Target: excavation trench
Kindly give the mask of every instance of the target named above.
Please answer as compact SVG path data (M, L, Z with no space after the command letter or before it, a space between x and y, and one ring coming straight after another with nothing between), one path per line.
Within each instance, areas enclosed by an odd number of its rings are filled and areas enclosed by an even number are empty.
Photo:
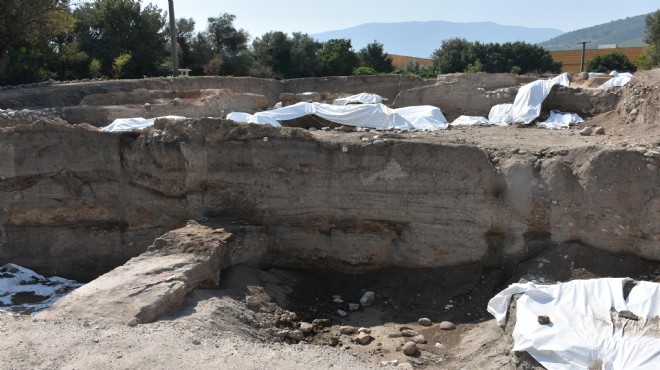
M548 283L610 275L658 282L660 253L660 157L658 129L626 127L633 134L581 137L572 130L552 131L533 128L471 128L432 132L312 130L240 124L218 118L163 119L139 133L105 133L80 122L103 123L110 117L147 112L164 113L167 104L204 115L219 115L218 98L256 110L282 93L282 84L271 81L222 80L193 82L210 90L182 95L182 99L207 99L203 109L190 102L164 103L156 100L179 96L150 82L87 85L77 96L55 96L47 88L24 100L13 92L7 101L40 104L63 98L64 107L84 98L85 104L47 113L72 120L26 118L0 130L0 263L14 262L48 276L57 275L88 282L39 317L150 325L171 321L200 326L211 331L229 330L270 342L305 343L342 347L372 362L393 359L429 366L472 364L511 364L510 343L486 313L486 302L502 288L521 279ZM487 84L453 74L434 86L415 80L376 79L377 87L396 104L427 103L458 86L461 93L447 98L448 115L470 113L458 104L463 92L502 89L514 76L496 76ZM551 97L559 107L578 100L587 115L614 108L618 95L558 90ZM401 353L405 329L426 337L411 358ZM292 94L325 85L317 81L288 81L285 88ZM372 338L364 345L356 342L357 331L342 335L341 326L370 329ZM614 112L593 118L614 132L622 119ZM456 323L455 331L420 326L418 318ZM495 99L486 93L468 98L474 106L489 107ZM135 103L136 98L151 100L149 104L99 108L117 99ZM354 306L368 290L376 294L372 306ZM349 79L332 83L362 88L361 80ZM247 96L216 90L231 87ZM497 351L496 361L486 354Z

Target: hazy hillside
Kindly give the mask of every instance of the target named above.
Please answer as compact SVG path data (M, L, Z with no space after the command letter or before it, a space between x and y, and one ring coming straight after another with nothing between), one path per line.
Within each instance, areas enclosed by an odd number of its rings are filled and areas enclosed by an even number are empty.
M430 21L426 22L370 23L346 29L325 32L311 35L321 41L337 38L347 38L352 40L353 48L357 50L376 40L383 44L387 53L419 57L429 57L433 51L440 47L443 40L455 37L462 37L470 41L493 42L502 42L524 41L532 43L537 43L562 34L561 30L546 28L531 28L515 26L505 26L490 22L458 23L443 21Z
M598 45L609 44L617 44L621 47L644 46L645 19L647 14L614 21L570 32L538 44L549 50L568 50L582 48L577 43L580 41L591 41L586 48L598 48Z

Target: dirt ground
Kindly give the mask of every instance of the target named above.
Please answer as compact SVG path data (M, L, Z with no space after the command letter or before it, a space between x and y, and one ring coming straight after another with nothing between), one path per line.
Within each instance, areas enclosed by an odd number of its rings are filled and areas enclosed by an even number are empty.
M577 244L563 244L550 247L534 258L509 268L486 269L473 265L435 270L387 269L359 275L342 274L336 271L289 271L278 269L259 270L245 265L234 266L222 274L219 290L195 290L180 309L153 323L132 327L100 321L66 320L44 320L37 317L0 314L0 369L92 368L193 368L258 369L268 367L280 369L307 369L393 367L460 369L540 368L528 355L511 352L511 329L500 328L486 311L487 302L496 293L510 283L524 280L550 283L575 279L613 276L660 282L660 264L625 255L611 254ZM358 303L366 291L373 291L377 297L372 305L351 312L348 303ZM419 335L417 349L411 357L402 352L403 345L414 337L405 335ZM358 329L371 336L365 344L357 343ZM441 330L438 324L448 320L457 326L452 330ZM434 323L430 327L419 325L418 318L427 317ZM337 314L338 308L347 311L346 318ZM333 302L340 295L343 303Z

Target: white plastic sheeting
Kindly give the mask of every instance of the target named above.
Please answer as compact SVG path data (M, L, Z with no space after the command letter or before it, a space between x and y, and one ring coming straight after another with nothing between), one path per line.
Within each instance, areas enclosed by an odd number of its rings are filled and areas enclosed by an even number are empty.
M570 83L567 72L551 79L534 81L521 87L516 96L514 102L507 111L508 105L501 106L497 105L492 108L488 118L493 124L502 123L518 123L529 124L540 115L542 103L551 91L552 87L558 84L562 86L568 87Z
M144 119L146 118L122 118L116 119L109 125L102 128L101 127L101 131L112 132L125 132L138 131L148 127L152 126L157 119L162 118L173 119L177 120L184 119L187 117L175 116L164 116L162 117Z
M603 84L598 88L605 89L609 89L615 87L621 87L626 85L632 78L632 74L628 73L617 73L614 77Z
M10 311L22 313L35 313L43 310L49 307L57 300L72 290L80 286L78 282L57 277L46 278L26 268L11 263L0 267L0 311ZM20 296L29 296L28 303L20 303L16 302Z
M545 121L538 124L541 127L552 129L558 129L569 128L570 125L585 122L578 114L574 113L568 113L556 111L551 111L549 118Z
M339 106L313 102L301 102L293 105L278 109L256 113L252 115L234 112L227 115L227 119L246 123L265 124L280 127L282 121L294 119L309 115L315 115L335 123L351 126L381 129L393 129L410 130L414 129L429 130L438 130L447 128L447 121L439 108L431 106L421 106L392 109L382 104L355 104Z
M476 125L489 126L490 122L487 118L479 116L471 116L461 115L453 121L450 125L453 126L474 126Z
M333 105L337 105L341 106L351 104L377 104L382 103L382 97L378 95L374 94L366 93L362 93L354 95L345 98L341 98L333 100Z
M632 289L626 301L623 292L624 284L632 279L608 278L607 279L579 280L553 285L513 284L492 298L488 304L488 312L494 315L499 325L504 325L508 308L512 295L523 293L516 303L516 323L513 333L514 351L526 351L549 370L585 370L596 360L602 361L602 370L639 369L654 370L660 368L660 283L640 282ZM629 311L640 317L639 322L618 316L620 311ZM552 323L542 326L536 321L539 315L548 315Z

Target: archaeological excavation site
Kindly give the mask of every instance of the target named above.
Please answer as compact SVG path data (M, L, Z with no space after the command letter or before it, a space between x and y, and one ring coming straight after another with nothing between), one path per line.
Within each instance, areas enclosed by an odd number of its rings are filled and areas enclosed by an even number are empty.
M96 369L115 368L324 369L658 369L660 364L660 69L640 72L609 89L602 86L619 77L578 75L451 74L429 79L399 75L335 77L281 80L225 77L176 78L52 83L0 88L0 368Z

